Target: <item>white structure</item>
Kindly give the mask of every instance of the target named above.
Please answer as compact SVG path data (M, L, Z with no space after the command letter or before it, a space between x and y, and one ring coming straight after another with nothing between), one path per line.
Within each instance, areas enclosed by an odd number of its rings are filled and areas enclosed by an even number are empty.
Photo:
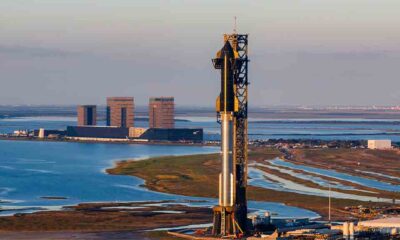
M391 140L368 140L368 149L392 149Z
M27 136L28 134L28 132L24 130L15 130L17 131L13 131L13 135L16 136Z
M343 224L342 233L343 231L343 236L347 236L346 237L350 235L349 224L349 222L344 222Z
M353 237L355 233L355 229L354 222L350 222L349 225L349 233L350 237Z
M358 223L358 226L369 228L395 228L400 229L400 217L392 217L390 218L385 218L372 220L366 221L362 221Z
M43 139L45 136L45 129L44 128L40 128L39 131L38 138L39 138Z
M400 217L391 217L393 218L388 218L378 219L366 221L362 221L358 223L358 230L375 229L380 229L381 232L391 233L389 234L395 235L399 232L400 228Z

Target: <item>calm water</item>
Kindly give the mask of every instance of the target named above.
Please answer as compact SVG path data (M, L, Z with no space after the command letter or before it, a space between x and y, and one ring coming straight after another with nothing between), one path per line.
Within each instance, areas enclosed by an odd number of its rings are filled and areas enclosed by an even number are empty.
M17 211L15 207L21 207L20 212L27 212L35 210L39 207L70 205L82 202L105 201L136 201L178 199L189 199L183 197L152 192L140 187L143 181L137 178L124 176L113 176L105 174L102 170L112 166L114 160L165 155L173 155L214 152L219 150L217 148L174 146L165 146L67 143L33 142L20 142L0 141L0 200L8 200L12 203L0 203L1 209L0 214L9 214ZM249 128L250 139L267 139L271 138L298 139L344 139L348 140L369 139L391 139L395 141L400 141L400 122L393 120L334 119L284 120L250 119ZM67 125L76 125L76 119L69 117L36 117L27 118L0 119L0 133L8 133L18 129L37 129L41 127L48 129L65 129ZM180 121L176 123L177 127L201 127L205 129L205 140L219 139L219 125L215 122L215 118L205 117L185 117L186 121ZM252 203L253 207L279 213L283 216L315 216L311 212L272 203ZM40 199L44 196L54 196L67 197L67 200L50 200ZM147 121L136 121L136 127L147 127ZM215 204L214 200L210 200L206 205ZM336 176L341 179L348 176ZM361 179L352 178L355 182ZM4 209L13 209L8 212Z
M47 205L74 204L80 202L105 201L154 200L159 198L168 199L172 197L162 194L157 194L147 191L135 191L134 187L142 183L140 179L132 177L108 175L104 173L104 169L112 167L115 160L137 158L141 159L153 156L168 155L182 155L186 154L216 152L215 148L208 147L174 146L135 145L117 144L64 143L17 141L0 141L0 198L15 201L24 201L14 205L42 206ZM69 199L58 201L40 199L44 196L55 196L66 197Z
M141 187L143 180L129 176L117 176L104 173L104 169L111 167L116 160L137 158L141 159L153 156L168 155L178 155L200 153L209 153L218 151L218 148L210 147L178 146L138 145L117 144L49 142L10 141L0 141L0 200L8 201L0 204L0 214L4 215L19 212L30 212L43 209L52 209L64 205L71 205L83 202L114 201L132 201L177 200L182 201L190 199L204 200L208 202L198 204L209 206L216 204L215 200L186 197L153 192ZM278 214L282 217L302 217L306 216L315 217L316 215L312 212L275 203L268 203L252 202L250 206L259 210L268 210ZM66 200L50 200L42 199L43 196L49 196L66 197Z
M306 172L329 177L350 182L358 184L367 187L388 191L395 192L400 192L400 185L396 185L372 179L361 177L355 176L348 174L339 172L332 170L324 169L302 165L295 164L290 162L284 161L280 159L276 159L272 161L271 160L271 164L278 166L297 170L301 170Z
M364 192L361 190L357 190L361 195L340 192L333 190L336 188L341 189L340 187L334 186L332 191L311 187L283 178L273 174L267 173L257 168L249 167L249 184L255 186L263 188L276 190L286 192L291 192L314 196L318 196L327 197L332 196L333 198L344 199L349 199L368 202L384 202L391 203L394 199L382 198L377 195L375 197L371 196L366 196L362 194Z
M253 119L249 118L249 139L311 139L334 140L357 140L380 139L390 139L396 142L400 142L400 121L394 120L385 120L377 119L373 120L359 119L286 119L280 120L264 119ZM186 127L204 127L206 135L205 138L210 139L219 139L220 126L215 122L215 118L195 117L188 117L187 119L192 121L178 123L179 126Z
M333 140L333 139L346 140L390 139L393 141L400 142L400 121L394 120L385 120L377 119L373 120L359 119L301 119L297 120L293 119L274 120L268 119L250 119L249 128L249 135L250 139L316 139ZM70 117L46 117L36 118L24 118L0 119L0 133L9 133L17 129L37 129L41 127L49 129L65 129L67 125L76 125L76 118ZM180 121L176 122L176 127L197 127L204 128L206 140L219 140L220 125L216 123L215 118L209 117L180 117L180 119L184 119L189 121ZM139 127L148 127L147 121L136 121L135 125ZM105 123L99 121L100 125Z

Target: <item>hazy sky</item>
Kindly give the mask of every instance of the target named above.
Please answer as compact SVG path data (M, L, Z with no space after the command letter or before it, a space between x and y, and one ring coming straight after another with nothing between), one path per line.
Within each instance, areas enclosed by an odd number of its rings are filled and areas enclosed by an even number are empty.
M233 16L238 16L238 32L250 33L250 100L252 105L260 106L275 105L400 105L400 0L267 0L227 1L107 0L0 0L0 104L105 104L106 96L134 96L137 105L145 105L149 96L174 95L178 105L212 106L219 91L219 73L212 68L211 59L222 45L222 34L233 30Z

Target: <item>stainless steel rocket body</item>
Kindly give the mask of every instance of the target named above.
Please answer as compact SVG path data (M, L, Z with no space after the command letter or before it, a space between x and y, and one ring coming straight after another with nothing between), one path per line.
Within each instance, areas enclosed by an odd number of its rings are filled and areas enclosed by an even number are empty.
M222 170L220 180L220 206L233 206L234 202L234 177L233 172L234 168L233 159L233 138L232 138L234 130L233 119L233 112L225 112L221 114L221 144Z
M221 171L219 175L219 204L212 209L214 213L212 235L230 239L236 234L241 233L242 235L247 233L247 214L246 183L247 175L246 171L247 161L247 76L247 35L238 35L224 35L224 47L217 52L216 56L212 61L215 68L220 70L221 76L221 91L217 98L216 105L217 118L221 126Z
M235 131L234 126L235 96L234 91L233 74L234 52L228 41L219 53L218 64L221 70L221 91L217 103L217 110L219 112L221 123L221 157L222 167L219 184L219 205L225 207L230 207L234 205L234 191L235 187L234 166L234 137Z

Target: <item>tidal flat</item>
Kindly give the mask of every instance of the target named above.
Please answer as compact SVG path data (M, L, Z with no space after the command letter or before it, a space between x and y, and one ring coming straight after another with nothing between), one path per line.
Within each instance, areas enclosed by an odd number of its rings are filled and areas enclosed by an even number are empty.
M169 239L161 232L145 232L152 229L161 229L188 225L210 223L212 216L211 206L215 204L218 192L217 179L220 169L218 148L177 147L176 152L184 155L159 156L163 154L172 153L170 146L141 146L64 143L46 143L22 142L27 146L20 154L26 154L42 148L48 149L36 157L16 156L13 152L14 147L20 147L19 142L8 142L8 146L3 148L2 179L17 175L42 179L71 179L78 177L70 183L79 188L69 188L69 181L63 181L63 188L58 188L57 182L46 182L57 185L46 188L32 188L29 192L41 190L24 198L18 187L30 187L21 179L18 186L3 186L0 214L9 216L0 217L0 237L11 239L44 239L54 239L58 236L83 236L87 239L113 239L113 236L140 235L142 239ZM329 184L337 193L354 195L356 199L346 199L332 195L332 219L337 220L355 219L353 215L344 209L349 206L393 206L386 202L363 201L363 196L399 199L399 192L390 191L366 184L310 171L306 167L336 171L353 177L382 182L384 186L392 185L396 187L397 174L388 175L396 162L398 151L382 153L387 166L379 166L387 177L371 174L365 175L375 163L380 153L362 149L354 150L342 149L296 150L290 151L290 157L279 149L262 147L250 148L249 157L249 167L264 172L260 179L250 175L248 192L250 211L270 210L274 217L318 217L317 213L325 220L328 214L328 197L317 193L328 189ZM291 191L278 179L284 179L308 188L309 193ZM345 164L339 165L330 159L330 155L340 156ZM85 202L85 188L94 193L95 198ZM255 185L256 180L269 181L267 185ZM58 149L66 151L63 156L54 156ZM74 170L87 170L84 178ZM354 164L361 161L363 168L354 169ZM24 212L28 201L35 209L31 208ZM22 238L25 231L30 231L29 238ZM24 169L41 169L46 171L29 171ZM313 153L319 157L313 159ZM308 155L303 151L311 151ZM115 193L109 196L105 193ZM10 181L1 183L15 183ZM74 184L79 180L80 184ZM60 197L56 200L51 198Z
M277 202L317 212L325 220L328 215L328 204L329 186L321 184L321 180L329 183L332 189L332 218L336 220L352 219L354 216L344 210L348 206L366 205L371 206L392 206L392 202L400 199L399 191L390 191L386 189L368 185L369 181L380 182L381 179L373 179L373 175L365 178L358 172L354 171L350 172L352 164L348 165L346 175L358 180L363 178L366 182L358 183L349 179L336 179L331 176L322 176L316 171L311 173L300 169L295 169L282 166L278 170L264 167L258 164L262 163L270 166L280 158L284 159L285 155L276 148L252 148L249 153L250 170L254 168L265 173L259 180L265 180L268 184L258 184L254 175L250 174L248 192L249 200L271 202ZM172 157L160 157L152 158L142 161L121 161L113 168L107 170L109 174L128 175L139 177L145 180L145 187L155 191L189 196L217 198L218 191L218 176L220 167L219 154L208 154L204 155L192 155ZM371 151L363 149L351 151L348 156L360 160ZM298 189L288 189L279 179L302 187ZM298 157L304 165L304 159L296 151L289 161L295 163ZM320 162L326 161L326 168L331 170L336 163L329 163L329 159L325 160L322 155ZM375 164L375 160L368 157L363 161L363 165ZM382 186L393 186L393 190L397 190L398 185L382 182ZM336 153L349 153L348 149L337 149ZM332 150L327 149L326 154L330 155ZM337 171L343 170L344 165ZM308 192L300 191L305 188ZM316 183L316 176L320 182ZM388 156L387 152L382 156ZM388 157L389 161L394 157ZM318 166L323 167L324 163ZM391 152L395 155L399 153Z

